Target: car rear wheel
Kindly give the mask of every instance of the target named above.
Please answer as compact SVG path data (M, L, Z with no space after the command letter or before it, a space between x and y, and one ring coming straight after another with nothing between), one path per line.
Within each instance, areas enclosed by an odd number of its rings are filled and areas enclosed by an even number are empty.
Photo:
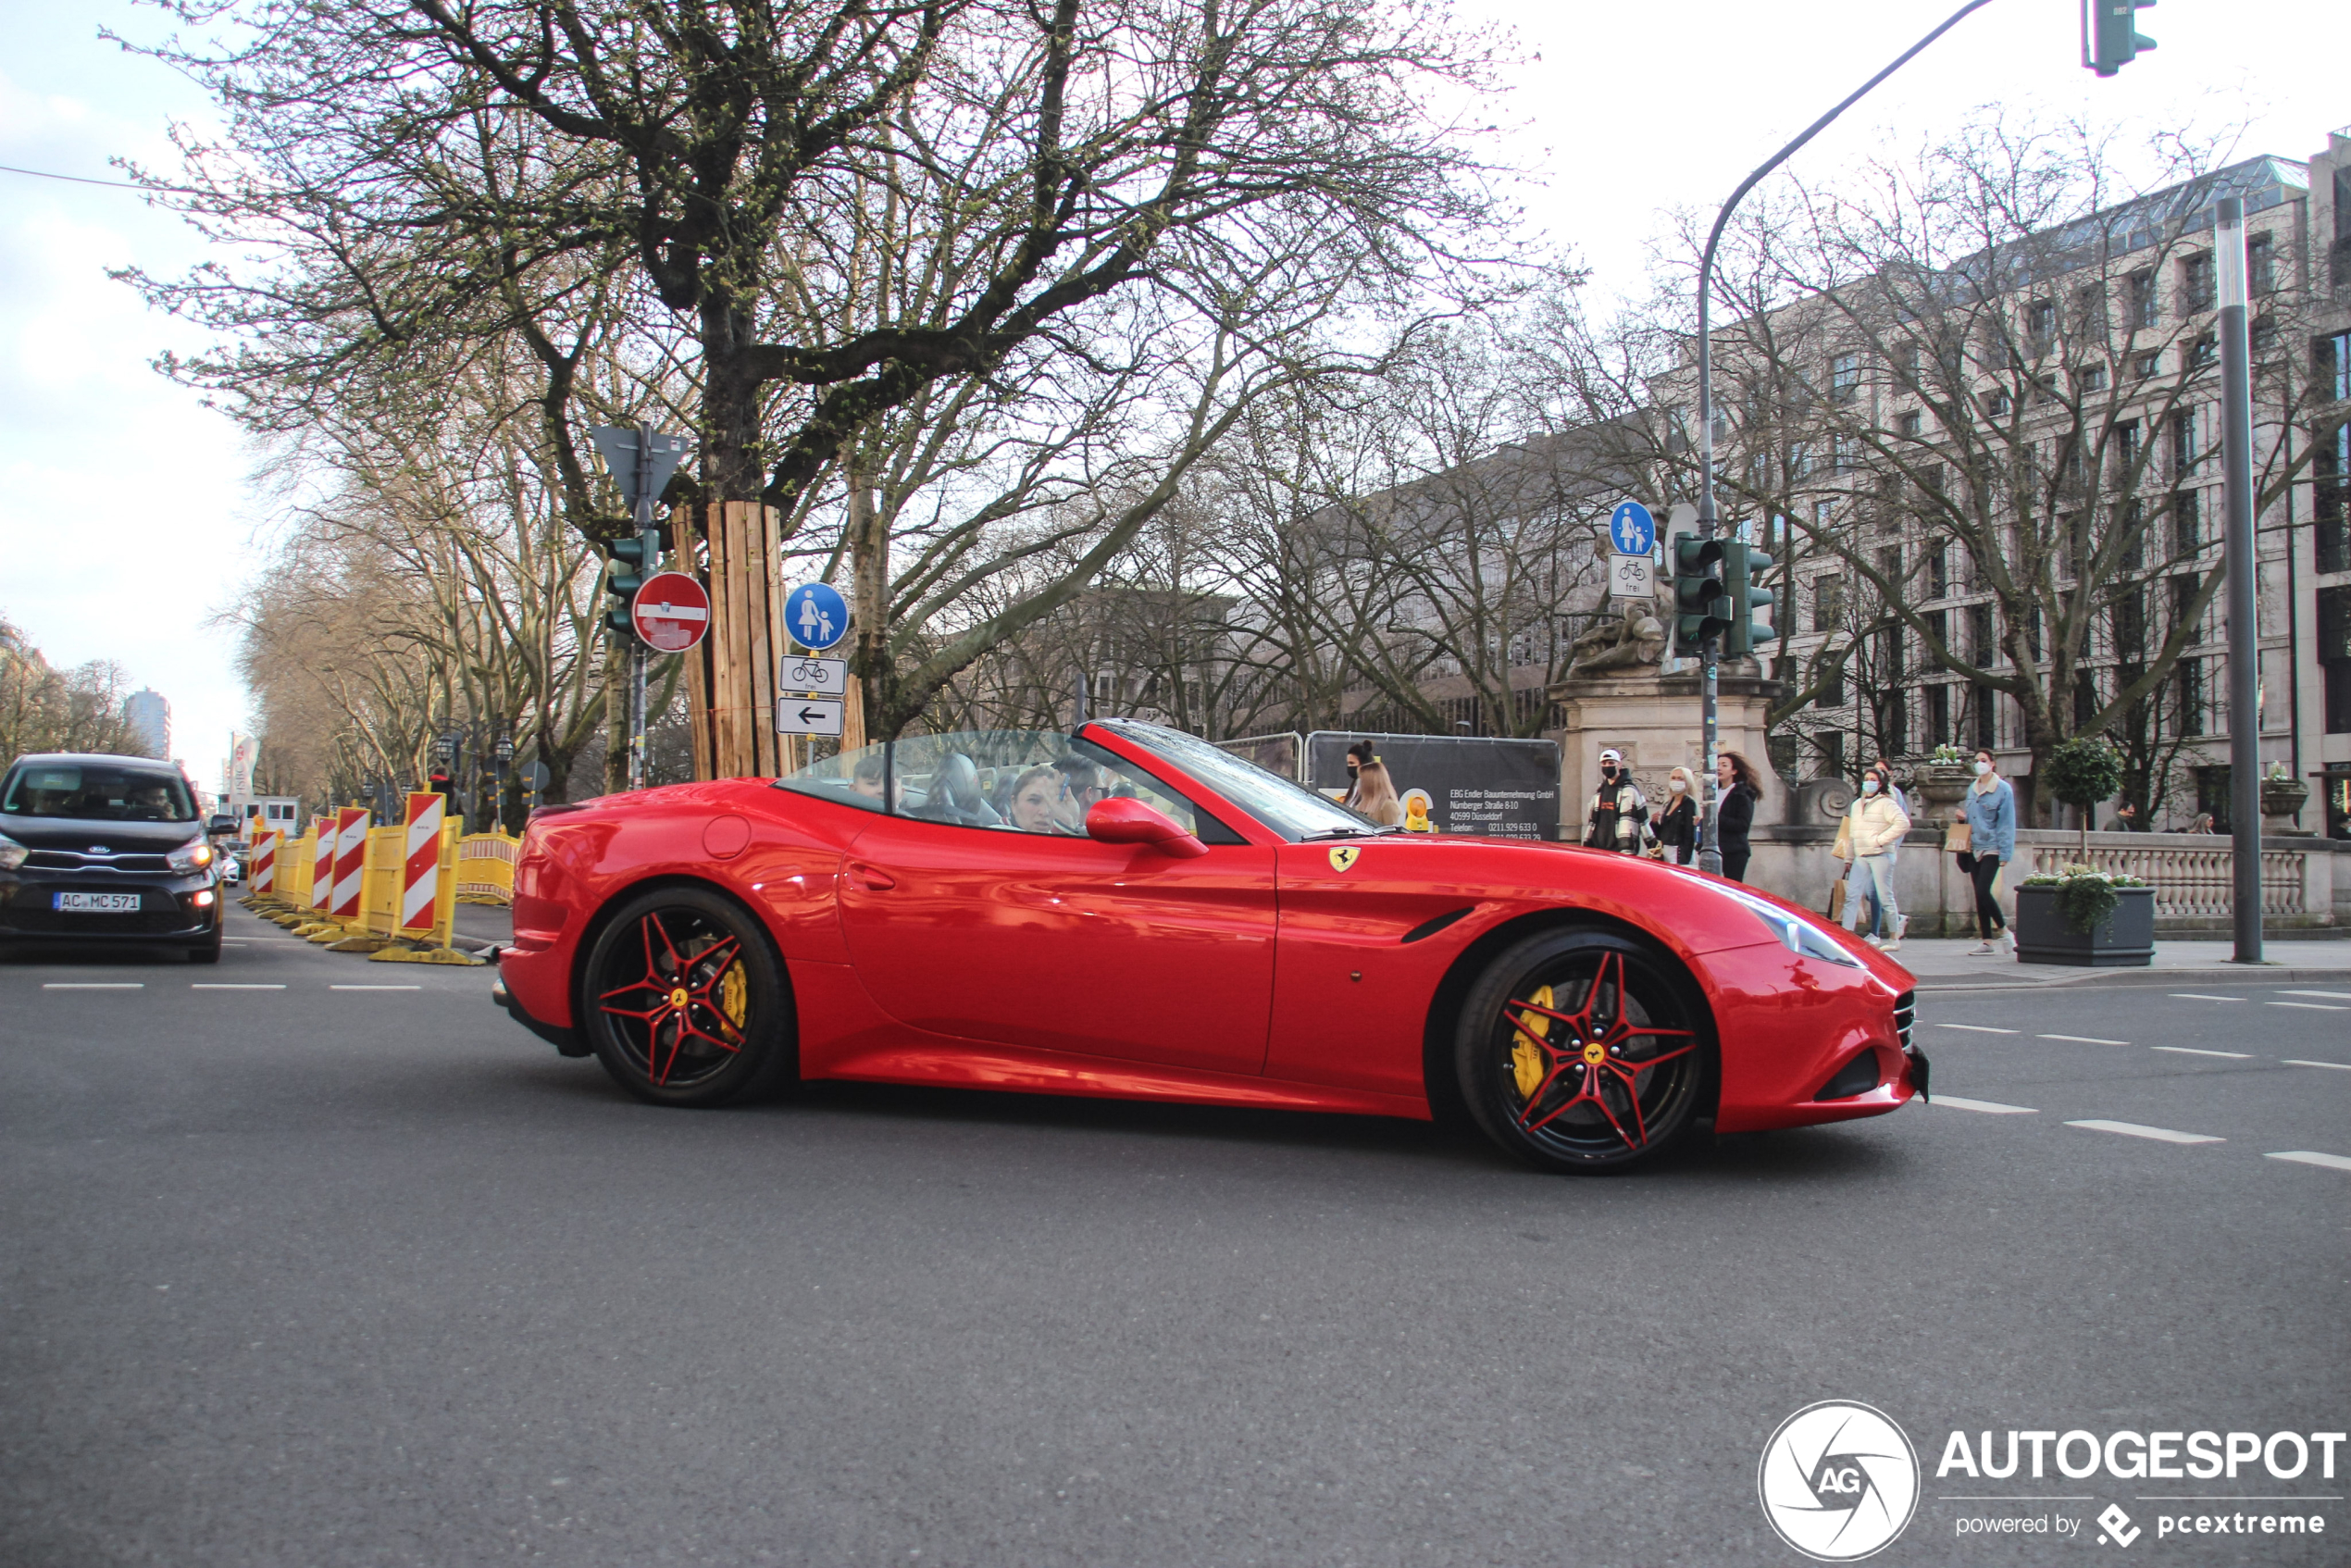
M778 960L753 918L717 894L693 888L672 888L641 894L618 910L598 937L584 970L578 1020L607 1073L630 1091L659 1104L713 1107L758 1094L789 1079L795 1052L787 987Z
M1467 996L1457 1031L1456 1064L1462 1097L1480 1129L1503 1150L1537 1167L1556 1171L1594 1171L1623 1167L1657 1152L1686 1132L1697 1117L1708 1063L1707 1043L1680 970L1640 944L1611 933L1570 930L1545 933L1522 941L1495 959Z
M208 940L191 946L188 951L188 958L191 963L205 964L218 964L222 956L223 947L223 932L218 926Z

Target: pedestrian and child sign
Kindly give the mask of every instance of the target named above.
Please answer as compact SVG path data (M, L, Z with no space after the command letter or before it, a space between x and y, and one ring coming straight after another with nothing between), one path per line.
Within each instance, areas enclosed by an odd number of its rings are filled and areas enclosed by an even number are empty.
M840 592L825 583L805 583L790 591L785 607L785 629L799 645L813 652L827 649L841 641L848 631L848 607Z
M1610 526L1613 553L1622 555L1652 555L1656 540L1656 529L1653 516L1643 504L1627 499L1613 510Z

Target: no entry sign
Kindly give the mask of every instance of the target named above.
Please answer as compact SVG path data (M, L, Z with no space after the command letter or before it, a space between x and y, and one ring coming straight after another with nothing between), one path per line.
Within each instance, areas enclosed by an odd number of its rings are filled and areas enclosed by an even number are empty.
M699 644L707 630L710 603L704 588L691 577L678 572L659 572L648 579L632 596L630 613L637 636L651 648L661 653L679 653Z

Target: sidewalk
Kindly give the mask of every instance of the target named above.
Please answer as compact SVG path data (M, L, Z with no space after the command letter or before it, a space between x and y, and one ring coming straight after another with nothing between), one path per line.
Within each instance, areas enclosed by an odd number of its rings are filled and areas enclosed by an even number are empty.
M2097 968L2021 964L2008 956L1968 957L1976 943L1972 939L1911 939L1891 956L1917 977L1922 991L2074 985L2173 985L2197 979L2212 983L2326 981L2351 984L2351 941L2266 939L2263 965L2240 965L2233 962L2233 944L2227 940L2158 940L2153 965L2146 968Z

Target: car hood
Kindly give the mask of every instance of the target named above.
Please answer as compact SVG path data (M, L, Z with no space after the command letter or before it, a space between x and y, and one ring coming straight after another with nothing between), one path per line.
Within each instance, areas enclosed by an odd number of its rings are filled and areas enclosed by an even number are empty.
M30 848L53 849L85 853L103 848L106 852L165 853L198 836L204 824L199 819L179 822L127 822L0 815L0 833Z

